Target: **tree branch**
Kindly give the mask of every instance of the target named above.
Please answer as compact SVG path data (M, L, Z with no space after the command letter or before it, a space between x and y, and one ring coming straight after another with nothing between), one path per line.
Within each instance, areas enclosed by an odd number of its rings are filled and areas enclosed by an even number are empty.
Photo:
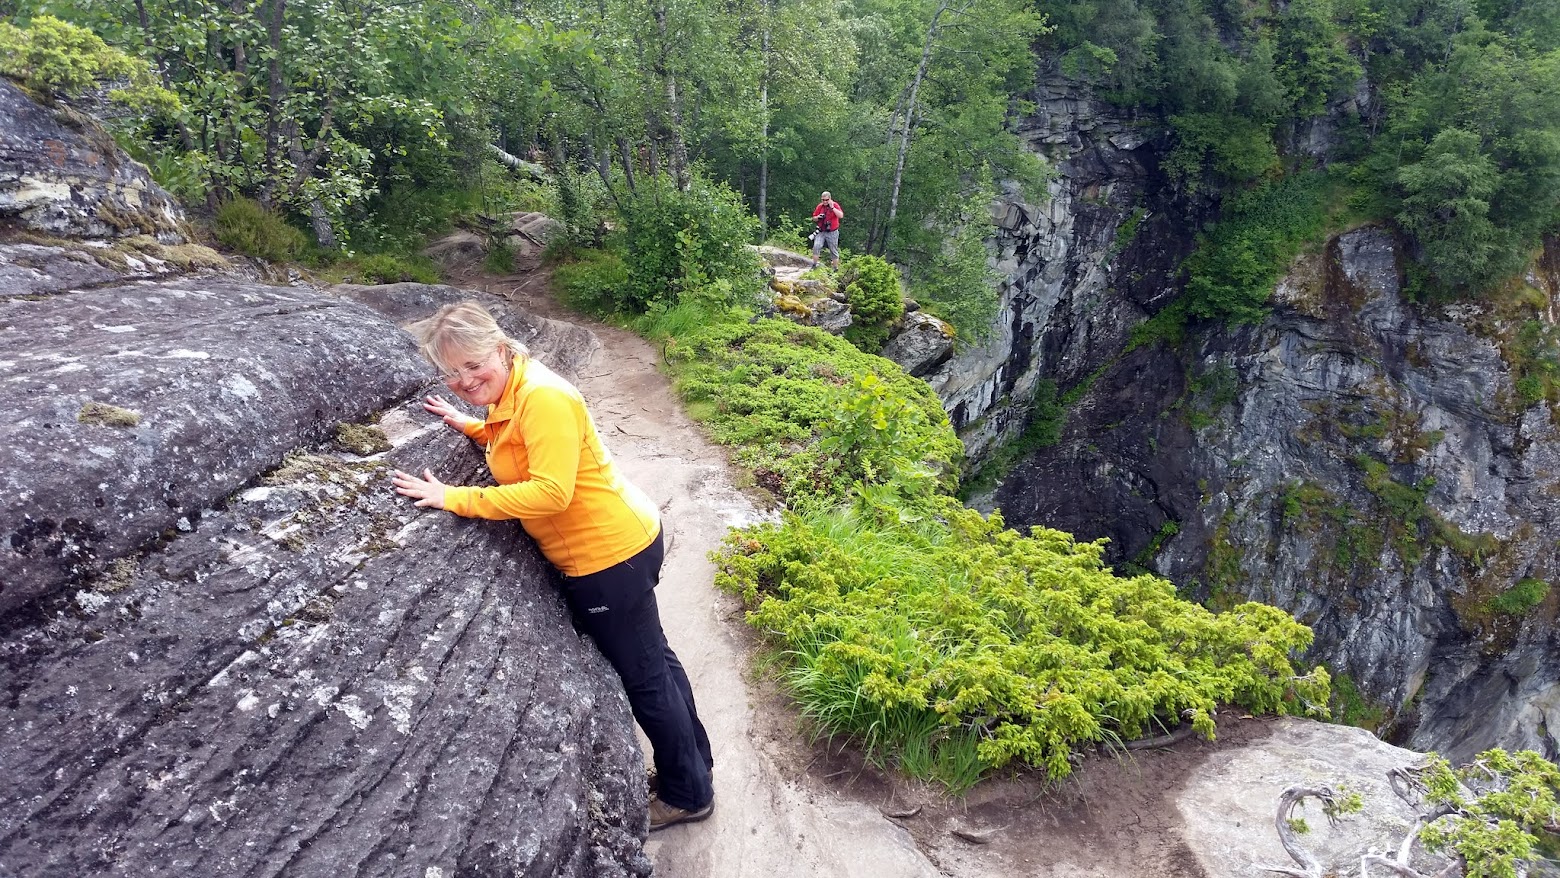
M1290 823L1294 809L1308 798L1315 798L1322 802L1329 819L1333 820L1332 811L1340 802L1340 796L1328 786L1314 787L1291 786L1282 793L1275 817L1275 826L1282 845L1293 860L1302 867L1303 871L1292 869L1288 867L1260 866L1263 870L1304 878L1323 878L1324 872L1321 863L1300 843L1298 834Z

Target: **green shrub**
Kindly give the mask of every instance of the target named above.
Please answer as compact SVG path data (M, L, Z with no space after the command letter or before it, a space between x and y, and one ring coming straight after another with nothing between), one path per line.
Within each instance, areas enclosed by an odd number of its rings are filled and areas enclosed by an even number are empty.
M563 234L553 241L549 249L568 251L600 245L603 226L604 203L609 194L595 175L577 172L565 167L556 173L557 217L564 227Z
M1441 814L1419 831L1419 839L1429 851L1446 851L1463 860L1470 878L1511 878L1528 872L1517 865L1553 855L1560 846L1560 768L1531 749L1512 753L1496 749L1480 753L1472 763L1454 768L1440 754L1428 753L1426 766L1414 772L1413 785L1422 795L1424 811Z
M490 273L503 275L513 273L515 269L514 251L508 244L501 241L495 241L490 246L484 260L484 268Z
M1275 182L1266 182L1227 201L1213 230L1200 237L1196 251L1184 262L1188 277L1184 296L1190 316L1235 322L1260 322L1268 313L1267 301L1281 273L1306 243L1320 239L1326 222L1326 178L1320 171L1289 176Z
M306 246L308 240L303 233L287 224L281 216L267 209L252 199L238 197L221 204L214 218L214 235L223 246L242 254L274 262L281 262L296 259Z
M712 311L707 302L689 301L669 306L658 304L653 306L643 315L633 320L631 324L635 331L657 343L676 345L678 339L691 335L710 325L733 321L744 322L749 315L745 312Z
M667 176L663 175L642 181L622 205L623 237L630 280L623 309L631 313L642 313L658 300L671 304L689 297L705 299L714 305L741 305L753 301L760 289L758 254L747 245L757 236L757 222L745 209L738 195L726 186L695 177L689 190L679 190Z
M1331 719L1335 722L1379 732L1391 714L1387 707L1369 700L1350 676L1335 673L1332 677Z
M79 95L101 82L121 81L128 84L109 91L111 98L146 111L171 113L179 109L178 97L157 84L148 64L110 46L89 30L48 15L39 15L31 20L26 30L0 20L0 74L14 78L45 97Z
M737 447L735 460L753 470L759 482L792 506L841 503L859 481L871 485L897 484L912 493L923 492L927 478L940 490L952 490L963 450L937 397L925 383L909 376L893 362L864 353L843 339L783 320L768 319L750 323L723 323L706 326L666 344L666 359L678 388L695 416L704 421L716 441Z
M810 246L807 236L812 227L810 223L805 223L787 216L783 215L774 221L774 225L768 230L768 235L764 243L770 246L798 253L810 253Z
M1026 534L1006 529L998 514L986 518L943 497L917 517L855 507L787 515L782 523L756 526L729 536L718 558L717 584L744 597L749 623L776 641L786 658L785 682L822 733L858 739L873 757L962 790L988 771L1014 763L1041 769L1054 779L1069 775L1074 750L1149 736L1187 721L1211 738L1215 707L1232 703L1251 711L1295 713L1325 711L1329 676L1323 668L1299 676L1287 656L1310 645L1312 632L1275 608L1247 602L1219 615L1177 597L1171 584L1154 576L1117 577L1101 563L1102 542L1080 544L1067 534L1035 526Z
M564 303L574 309L599 316L622 310L627 302L630 282L628 267L620 255L613 251L586 249L577 252L577 260L559 265L554 272L554 283Z
M357 275L362 283L383 283L414 282L428 284L439 284L442 279L435 264L424 256L400 256L389 254L372 254L363 257L357 261Z
M845 293L852 312L852 325L846 329L846 338L863 350L873 354L880 351L888 336L890 328L904 316L904 305L898 272L891 264L876 256L857 256L846 262L841 269L839 284Z
M1525 578L1489 601L1489 607L1495 613L1511 616L1519 616L1525 614L1544 601L1550 590L1549 582L1533 578Z
M1560 331L1540 320L1526 320L1520 326L1514 338L1502 348L1516 378L1515 385L1519 404L1525 408L1546 400L1552 403L1560 402Z

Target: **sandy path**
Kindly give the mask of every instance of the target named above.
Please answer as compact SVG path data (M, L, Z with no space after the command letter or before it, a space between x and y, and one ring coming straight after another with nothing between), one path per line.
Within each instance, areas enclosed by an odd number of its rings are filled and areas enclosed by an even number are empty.
M940 874L918 851L909 833L872 807L793 780L777 760L796 755L757 712L764 695L749 685L739 603L713 588L714 567L707 557L731 527L761 518L751 501L736 490L723 451L707 443L683 413L666 380L656 369L657 353L643 339L610 327L593 325L604 346L578 384L592 408L604 438L627 476L660 504L671 542L658 594L668 638L689 672L715 754L716 811L709 820L652 834L646 848L660 877L687 878L714 876L931 876Z

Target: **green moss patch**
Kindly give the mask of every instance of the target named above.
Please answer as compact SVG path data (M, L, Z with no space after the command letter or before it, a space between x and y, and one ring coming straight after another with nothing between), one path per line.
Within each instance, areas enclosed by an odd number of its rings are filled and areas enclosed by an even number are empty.
M77 422L88 425L122 428L133 428L140 424L142 416L134 411L102 402L90 401L83 405L77 415Z
M353 424L344 422L337 425L335 440L338 446L349 452L364 457L391 450L392 446L384 430L375 425Z

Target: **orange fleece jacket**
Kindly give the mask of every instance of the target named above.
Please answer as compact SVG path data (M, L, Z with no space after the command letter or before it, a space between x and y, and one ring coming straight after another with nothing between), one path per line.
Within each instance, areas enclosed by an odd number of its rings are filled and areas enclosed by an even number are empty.
M525 530L536 540L544 556L566 575L583 577L627 560L651 544L660 530L657 507L640 490L622 478L599 437L580 392L566 380L531 358L517 359L501 400L490 407L485 422L469 424L464 433L486 448L486 459L498 487L448 486L445 492L445 509L460 516L492 519L520 519Z

